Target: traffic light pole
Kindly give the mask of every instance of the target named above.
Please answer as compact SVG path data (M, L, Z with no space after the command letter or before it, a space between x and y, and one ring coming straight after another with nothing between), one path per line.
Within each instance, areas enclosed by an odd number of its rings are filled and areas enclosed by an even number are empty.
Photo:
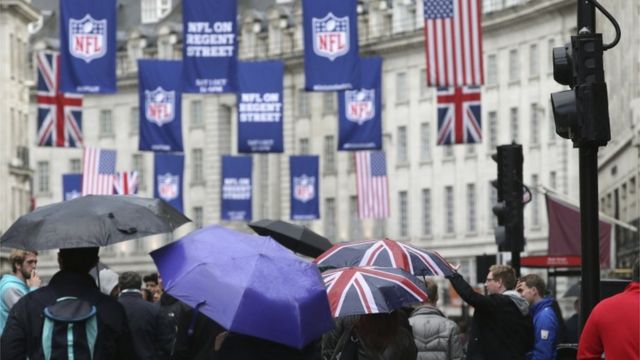
M581 265L582 283L580 295L581 299L581 306L579 316L581 330L589 315L599 300L600 269L599 264L599 232L598 199L598 175L597 162L598 144L587 143L580 145L579 152L580 203L581 215L581 236L582 260ZM594 34L596 30L595 15L595 6L588 0L577 0L578 8L577 14L578 32L587 31Z

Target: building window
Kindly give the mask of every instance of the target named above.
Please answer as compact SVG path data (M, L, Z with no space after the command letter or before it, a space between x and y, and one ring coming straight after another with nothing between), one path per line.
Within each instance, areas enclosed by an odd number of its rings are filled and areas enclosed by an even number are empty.
M538 188L538 175L534 174L531 179L531 191L532 195L531 206L532 215L531 222L533 227L536 227L540 225L539 210L539 200L537 186Z
M40 161L37 163L38 179L38 192L42 194L50 192L50 170L48 161Z
M408 100L408 94L406 74L405 72L401 72L396 74L396 103L400 103L407 102Z
M132 156L133 170L138 171L138 188L141 192L146 189L146 171L145 167L144 158L142 154L135 154Z
M398 129L397 153L397 164L401 165L408 163L408 156L407 135L407 131L406 126L399 126Z
M336 112L336 105L335 107L337 93L333 92L324 92L323 95L323 114L335 114Z
M496 85L498 82L497 59L495 54L490 54L492 55L488 55L487 60L487 80L486 78L487 85Z
M202 228L204 224L203 208L201 207L193 207L193 221L196 228Z
M310 153L309 144L309 139L307 138L300 138L299 141L299 145L298 154L301 155L307 155Z
M421 98L425 99L430 97L431 93L431 87L428 86L427 82L426 69L421 69L420 72L420 98Z
M362 240L361 222L358 216L358 205L356 196L350 196L349 202L350 230L350 241Z
M298 115L301 117L308 117L310 113L309 100L309 94L304 90L299 90L298 93Z
M130 110L130 117L129 121L130 127L130 134L134 135L139 133L139 121L140 117L139 108L137 107L132 107Z
M533 103L530 110L531 112L530 117L531 115L530 128L530 144L535 145L539 144L539 111L537 103Z
M475 184L467 184L467 232L473 233L477 231L477 222L476 205L477 201L476 190Z
M498 135L497 112L495 111L490 111L488 114L488 143L490 148L492 149L496 147L498 142Z
M406 238L408 235L408 226L409 228L408 219L408 200L407 191L400 191L399 194L399 234L401 238Z
M444 203L446 215L445 216L445 234L453 234L455 230L454 215L455 217L454 208L454 195L452 186L446 186L445 189L445 203Z
M530 77L538 77L539 75L539 56L538 45L536 44L531 44L529 50L529 73Z
M424 236L432 236L432 222L431 217L432 213L431 204L431 196L430 189L423 189L422 192L422 232Z
M324 174L333 174L336 172L335 155L336 149L335 147L334 136L325 136L324 157Z
M520 80L520 65L519 67L520 62L518 56L518 50L516 49L512 49L509 53L509 81L512 82L516 82Z
M101 110L100 113L100 136L103 137L110 137L114 135L113 128L113 123L112 114L111 110Z
M431 153L430 132L431 131L429 123L421 123L420 130L420 158L422 162L430 161L431 157Z
M551 171L549 174L549 184L550 188L554 191L557 191L557 175L555 171Z
M204 180L203 157L203 150L200 148L192 149L192 162L193 160L192 167L192 184L204 184Z
M511 137L513 142L518 143L519 143L519 134L518 113L518 108L515 108L515 107L510 109L510 123Z
M335 204L335 198L325 198L324 221L324 234L330 241L335 242L336 240L336 224L335 217L336 213Z
M203 114L202 101L200 100L193 100L195 101L191 101L190 108L190 116L191 126L194 127L202 127L204 124Z
M443 151L443 158L446 160L451 160L454 156L454 150L452 145L444 145L443 147L442 145Z
M82 168L81 161L82 160L74 158L69 160L69 169L70 173L80 173L82 172Z

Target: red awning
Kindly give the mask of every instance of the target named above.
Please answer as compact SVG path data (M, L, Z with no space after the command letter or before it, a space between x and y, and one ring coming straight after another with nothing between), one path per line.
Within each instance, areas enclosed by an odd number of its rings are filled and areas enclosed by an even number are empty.
M539 268L560 267L581 267L581 256L527 256L521 258L521 267Z

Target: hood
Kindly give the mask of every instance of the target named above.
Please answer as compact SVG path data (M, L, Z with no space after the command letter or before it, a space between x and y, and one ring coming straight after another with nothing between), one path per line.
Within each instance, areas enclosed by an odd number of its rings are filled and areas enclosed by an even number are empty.
M531 306L531 313L534 314L543 309L548 307L552 307L553 301L553 299L549 297L544 297L546 298L543 298L538 302L532 305Z
M523 315L527 315L529 312L529 303L515 291L513 290L510 290L503 292L502 295L508 296L516 305L522 314Z
M445 316L440 310L433 306L429 305L421 305L415 309L411 315L411 316L420 315L424 315L428 314L429 315L436 315L440 316L445 317Z

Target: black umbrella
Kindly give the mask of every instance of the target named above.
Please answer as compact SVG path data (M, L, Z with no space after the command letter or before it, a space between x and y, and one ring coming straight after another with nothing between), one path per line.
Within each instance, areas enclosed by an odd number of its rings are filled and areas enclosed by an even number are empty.
M190 220L162 200L145 198L134 196L106 195L90 195L42 207L19 218L0 238L0 246L31 250L41 250L62 248L95 247L110 245L127 240L136 239L152 235L170 232Z
M331 242L326 238L314 232L306 227L279 220L270 220L264 219L248 224L257 234L271 237L278 242L289 249L297 253L311 257L315 257L321 254L332 246Z

